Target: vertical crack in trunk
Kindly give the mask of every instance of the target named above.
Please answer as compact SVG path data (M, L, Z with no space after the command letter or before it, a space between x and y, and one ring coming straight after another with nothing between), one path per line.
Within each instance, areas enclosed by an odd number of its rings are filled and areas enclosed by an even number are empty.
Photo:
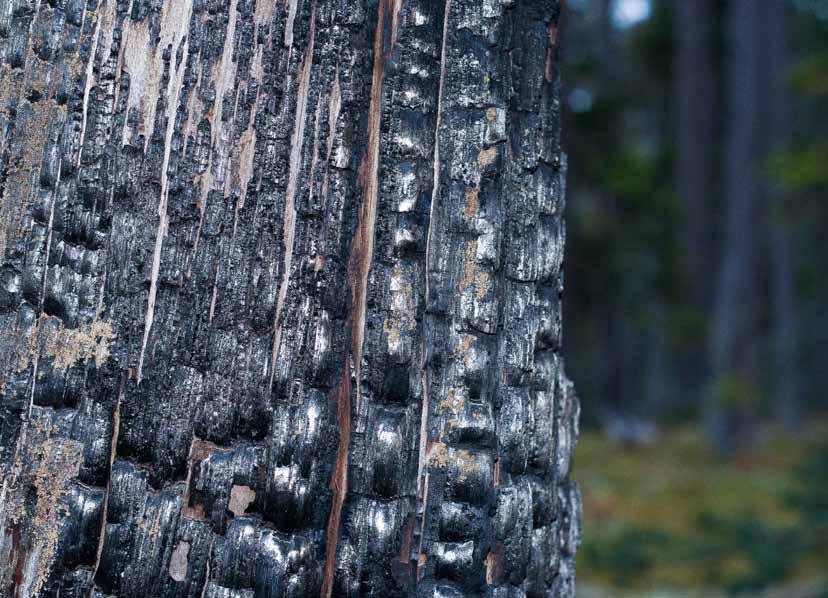
M424 309L422 326L425 330L429 301L429 262L430 246L435 206L438 202L440 191L440 129L442 121L441 117L446 69L446 53L447 37L451 0L445 0L441 40L441 50L440 69L434 138L433 183L431 201L429 212L429 223L426 236L424 270ZM422 397L417 479L417 514L421 513L422 519L420 523L420 542L418 547L417 572L416 578L419 578L420 564L422 560L422 545L426 516L427 473L425 467L428 438L429 396L429 382L427 368L428 348L425 342L425 334L423 334L421 353L420 372L422 387Z
M373 258L373 250L378 194L379 147L380 142L382 107L382 87L384 72L383 39L388 0L380 0L374 42L374 57L368 119L368 148L359 170L359 178L363 191L363 199L348 261L348 283L351 293L351 303L348 314L351 339L350 357L347 350L338 398L338 420L340 435L336 464L331 485L334 494L327 532L326 561L322 589L322 598L331 598L341 515L347 491L347 477L351 422L349 362L353 362L357 411L361 400L361 364L365 322L368 278Z
M115 462L118 438L120 430L120 409L126 383L126 376L122 375L120 387L112 418L112 428L109 464L109 473L110 477L107 483L103 501L101 516L100 529L94 565L93 564L91 578L94 581L99 568L104 545L106 528L107 514L112 483L111 478L112 467ZM93 598L94 590L94 586L91 587L89 598Z

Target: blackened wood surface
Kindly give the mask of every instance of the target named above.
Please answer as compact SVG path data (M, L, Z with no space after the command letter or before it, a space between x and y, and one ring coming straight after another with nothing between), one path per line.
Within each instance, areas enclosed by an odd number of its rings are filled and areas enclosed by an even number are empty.
M0 591L9 596L87 596L240 598L290 596L574 596L574 553L578 538L578 491L568 478L578 407L561 361L560 305L565 161L559 147L560 108L556 54L557 0L14 0L0 0L0 250L0 450Z

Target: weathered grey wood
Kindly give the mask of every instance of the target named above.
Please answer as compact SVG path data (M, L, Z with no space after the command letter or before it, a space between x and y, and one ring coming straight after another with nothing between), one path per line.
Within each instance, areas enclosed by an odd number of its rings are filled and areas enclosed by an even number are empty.
M240 597L313 596L574 596L574 554L579 535L577 487L568 479L579 406L562 367L560 312L565 160L559 146L560 103L555 51L558 0L60 0L0 0L0 190L2 197L0 295L0 469L0 587L8 596Z

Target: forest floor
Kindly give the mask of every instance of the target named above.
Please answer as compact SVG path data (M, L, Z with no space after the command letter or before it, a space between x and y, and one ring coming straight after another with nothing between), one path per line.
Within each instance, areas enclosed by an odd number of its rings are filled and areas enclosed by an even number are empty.
M626 448L614 443L598 432L583 432L576 452L574 475L582 488L584 512L584 539L578 555L579 598L630 597L660 598L734 596L804 598L828 598L828 421L812 422L794 440L775 429L763 430L756 448L728 460L716 455L707 445L700 429L692 426L663 430L658 441L648 447Z

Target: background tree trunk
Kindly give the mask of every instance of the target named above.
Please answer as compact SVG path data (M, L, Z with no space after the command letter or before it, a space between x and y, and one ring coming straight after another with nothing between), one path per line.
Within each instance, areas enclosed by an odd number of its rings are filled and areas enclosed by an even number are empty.
M791 197L778 183L768 185L768 211L772 320L771 333L774 376L772 390L773 414L792 432L799 429L801 413L798 318L795 285L796 262L794 249L795 239L791 209ZM791 100L790 96L788 42L788 8L784 0L770 0L763 5L763 20L767 71L765 97L768 104L765 156L769 158L776 152L789 151L792 132Z
M760 64L761 30L761 16L752 0L732 0L728 7L727 23L730 47L727 63L728 113L724 162L724 195L721 255L721 265L718 274L711 340L713 385L707 405L708 424L714 444L725 451L750 441L752 424L758 405L758 321L761 302L759 272L762 187L759 183L762 145L759 112L756 108L761 100L762 89L760 71L766 66Z
M712 263L711 236L709 213L713 182L713 166L717 157L711 150L716 133L714 126L715 107L714 102L715 77L712 52L712 31L714 15L710 0L675 0L676 36L674 110L676 133L676 162L675 181L676 189L683 212L682 249L687 278L694 283L690 293L695 307L701 310L710 305L710 286L705 286L711 278L707 273Z
M8 596L207 596L574 596L574 551L579 538L577 488L568 478L579 408L561 360L560 304L565 161L559 149L560 106L556 54L558 0L285 0L133 0L1 1L0 6L0 143L2 194L0 297L0 469L0 587Z

